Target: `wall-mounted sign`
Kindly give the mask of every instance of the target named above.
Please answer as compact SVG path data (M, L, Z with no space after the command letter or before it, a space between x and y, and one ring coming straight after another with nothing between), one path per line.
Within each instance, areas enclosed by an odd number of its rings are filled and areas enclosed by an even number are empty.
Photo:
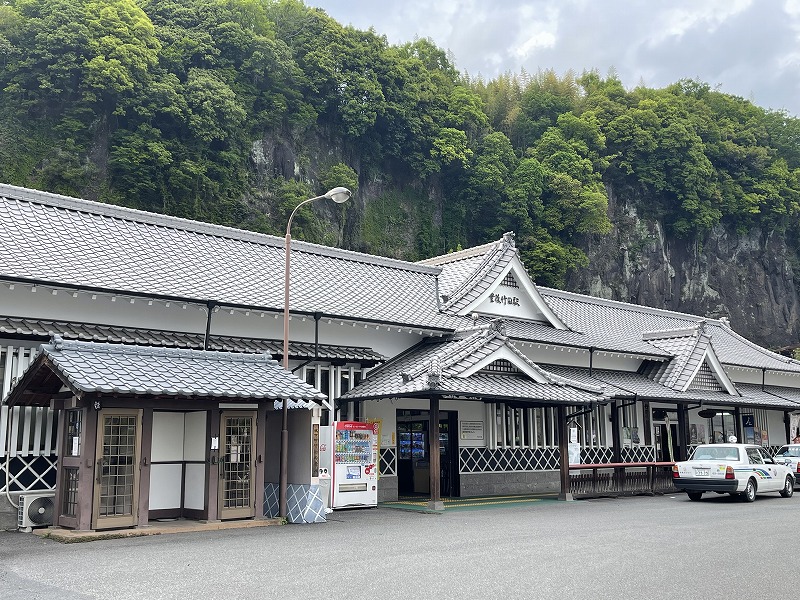
M460 440L484 440L484 423L481 421L460 421L459 425L460 427Z
M489 298L491 303L496 303L506 305L516 306L520 306L520 301L519 297L503 295L495 293L491 293Z

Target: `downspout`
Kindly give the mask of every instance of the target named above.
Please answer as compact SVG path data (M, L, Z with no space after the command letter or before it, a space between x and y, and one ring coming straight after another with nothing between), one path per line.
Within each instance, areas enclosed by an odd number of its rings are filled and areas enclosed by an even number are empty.
M765 391L765 378L766 368L764 367L762 367L762 376L761 391Z
M19 505L13 502L10 495L10 467L11 463L10 440L11 438L10 433L12 428L11 425L13 407L8 406L7 417L6 437L4 449L6 454L5 477L5 494L8 501L15 509L19 509Z
M203 345L203 350L206 351L209 349L210 332L212 316L214 309L218 303L215 301L210 300L206 302L207 310L207 317L205 333Z
M591 377L593 374L593 354L595 350L595 347L590 347L589 350L589 376Z

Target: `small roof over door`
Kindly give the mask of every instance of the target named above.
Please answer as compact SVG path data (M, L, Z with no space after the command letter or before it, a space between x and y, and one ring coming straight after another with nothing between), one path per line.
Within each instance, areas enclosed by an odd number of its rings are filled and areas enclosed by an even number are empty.
M9 405L48 405L53 394L66 391L79 398L89 394L103 394L130 397L161 397L186 398L187 402L195 398L217 399L222 401L249 400L289 400L295 403L321 402L325 396L283 368L267 354L244 354L70 341L54 336L50 344L43 345L39 354L10 392L6 400Z

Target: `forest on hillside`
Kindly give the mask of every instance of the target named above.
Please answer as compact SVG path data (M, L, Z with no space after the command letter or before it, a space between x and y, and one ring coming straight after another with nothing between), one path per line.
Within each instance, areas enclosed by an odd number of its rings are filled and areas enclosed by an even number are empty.
M577 240L609 232L608 189L648 199L642 208L676 238L699 238L719 224L738 232L755 228L782 233L796 250L800 186L800 121L783 112L766 110L695 80L683 80L661 89L625 88L613 73L510 73L488 81L458 72L445 51L424 38L393 46L378 32L346 27L299 0L8 0L0 6L0 172L2 182L280 235L290 211L300 201L336 185L381 191L339 216L350 223L345 247L414 260L497 239L504 231L514 231L524 261L538 284L561 286L568 272L588 262ZM294 169L256 176L253 145L264 139L281 139L297 151ZM309 209L295 221L294 236L317 242L330 242L324 220ZM398 225L411 230L399 245L387 245L386 234ZM324 140L332 150L319 154L317 140Z

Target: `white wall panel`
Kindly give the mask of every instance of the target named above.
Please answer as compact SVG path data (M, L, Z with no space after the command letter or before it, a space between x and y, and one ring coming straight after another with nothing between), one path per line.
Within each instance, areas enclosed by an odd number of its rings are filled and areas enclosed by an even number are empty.
M150 487L149 510L180 508L181 498L181 487L182 465L178 464L152 464L150 470Z
M184 461L184 414L169 412L153 412L153 428L151 458L151 462Z
M205 464L186 464L186 474L184 496L184 508L188 509L201 510L205 509L205 490L206 486L205 475Z
M185 429L183 454L186 461L205 461L207 444L206 435L206 411L199 411L197 412L185 413Z

